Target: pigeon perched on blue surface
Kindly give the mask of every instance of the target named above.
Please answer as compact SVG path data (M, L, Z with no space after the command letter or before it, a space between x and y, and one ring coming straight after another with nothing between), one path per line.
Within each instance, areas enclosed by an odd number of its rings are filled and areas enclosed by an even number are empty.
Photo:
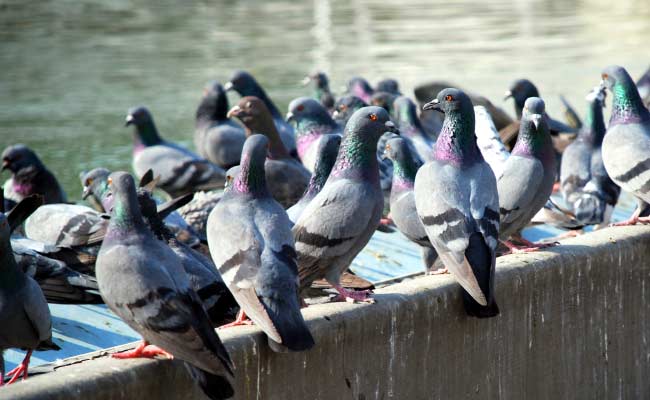
M2 154L2 171L7 170L11 171L11 178L4 183L4 209L8 211L20 201L28 196L37 194L42 196L45 204L60 203L66 203L66 195L56 178L45 166L33 150L22 144L18 144L6 147Z
M611 179L623 189L633 194L640 203L635 213L626 221L618 224L623 225L634 224L638 222L650 222L650 217L640 216L640 212L650 203L650 111L645 108L636 86L626 70L622 67L613 65L604 69L602 73L602 81L605 87L611 91L613 96L611 118L602 145L602 157L605 168Z
M499 312L495 299L494 286L496 251L499 227L499 201L495 175L483 158L476 143L474 111L472 101L462 90L447 88L438 93L437 98L424 105L423 110L440 110L446 115L435 147L434 160L421 167L416 176L414 188L416 208L429 239L442 262L464 289L463 298L466 312L470 315L483 318L496 316Z
M340 285L340 275L346 271L357 254L365 247L379 223L383 209L383 196L380 185L377 152L377 143L381 135L387 131L397 131L388 114L382 107L370 106L356 111L347 123L336 161L328 179L320 192L307 206L293 228L298 256L298 264L301 288L307 288L314 280L325 278L339 293L345 300L369 301L367 292L351 292Z
M224 87L226 91L235 90L240 96L244 97L253 96L263 101L266 107L271 114L274 123L277 131L281 139L289 154L293 157L297 157L296 144L294 130L285 120L277 107L268 96L264 90L251 74L245 71L236 71Z
M604 167L602 153L602 145L606 130L603 113L606 92L604 87L597 87L587 96L588 108L584 124L575 141L566 148L563 154L560 177L562 196L578 221L585 225L604 225L608 224L620 193L620 188L611 180Z
M216 165L179 145L163 140L160 136L149 110L144 107L137 107L129 110L126 119L126 126L134 125L133 169L139 180L150 168L160 179L157 186L174 198L197 190L206 190L224 187L225 171Z
M194 139L195 146L199 154L203 157L222 168L227 169L238 164L243 144L246 139L244 129L238 124L228 118L227 113L229 109L228 99L224 88L219 82L213 81L205 87L203 96L196 112L196 119Z
M312 173L314 172L315 164L320 142L327 135L338 135L342 134L342 129L332 118L326 108L322 106L319 102L311 98L305 97L301 97L293 100L288 106L287 121L293 125L296 133L296 140L298 155L303 164Z
M256 134L249 137L244 146L239 171L221 200L211 213L208 222L208 239L211 255L228 287L246 315L265 332L269 339L269 344L274 351L304 351L313 347L314 341L301 313L298 292L298 273L290 220L281 206L271 195L267 187L264 169L269 141L265 136Z

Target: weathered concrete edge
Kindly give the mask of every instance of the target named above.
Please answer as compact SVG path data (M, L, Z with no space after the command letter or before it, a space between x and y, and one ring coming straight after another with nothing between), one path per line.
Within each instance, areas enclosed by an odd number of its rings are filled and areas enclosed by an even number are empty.
M106 351L94 353L93 359L56 368L54 372L33 377L25 384L17 384L0 390L0 398L21 399L58 399L81 398L107 399L144 398L197 398L197 389L191 384L179 362L163 360L116 360L103 355ZM455 305L451 311L463 315L459 286L448 276L430 276L418 278L376 290L377 303L372 305L347 304L341 303L312 306L303 312L318 343L329 343L328 336L338 335L348 327L354 327L356 321L382 318L395 313L396 309L417 307L421 303L427 303L443 298ZM525 281L532 274L543 274L557 269L580 268L579 260L608 256L614 259L630 252L644 252L650 242L650 227L609 228L580 237L563 241L561 246L537 253L512 255L500 258L497 264L497 302L500 298L500 287L514 280ZM257 374L238 374L237 381L238 398L249 398L252 394L266 392L259 385L261 375L274 364L279 387L291 382L292 369L300 370L307 357L311 359L332 350L319 346L307 354L275 354L270 351L261 332L256 327L246 327L219 332L236 365L236 370L247 371L258 370ZM277 364L289 366L286 371L278 371ZM355 332L346 332L346 337Z

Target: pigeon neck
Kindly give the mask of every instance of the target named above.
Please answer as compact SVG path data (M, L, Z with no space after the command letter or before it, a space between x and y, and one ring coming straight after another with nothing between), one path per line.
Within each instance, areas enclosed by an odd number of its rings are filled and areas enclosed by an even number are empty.
M418 168L411 156L398 161L393 160L393 180L391 192L399 193L404 191L413 190L415 178Z
M585 119L584 129L580 132L580 138L596 146L601 146L606 130L603 113L603 103L599 100L595 100L590 103Z
M160 144L162 140L153 121L148 121L143 124L136 126L136 134L134 139L136 147L139 145L146 147L155 145Z
M269 194L266 183L264 165L264 161L256 162L247 154L243 154L240 167L240 172L233 184L233 191L239 193L251 195L254 197L267 197Z
M262 134L269 139L269 150L268 154L270 159L285 159L290 157L288 151L282 141L275 125L271 118L259 117L254 126L245 125L246 132L246 136L249 137L254 134Z
M537 132L532 121L524 119L522 121L516 144L512 152L513 155L526 156L534 156L542 159L550 154L554 157L551 138L546 124L540 125Z
M624 124L636 123L650 120L650 112L644 106L637 89L629 76L617 80L612 89L613 95L613 108L610 120L610 126Z
M116 234L122 234L136 231L140 231L145 228L143 218L140 209L138 205L137 198L135 193L122 193L114 197L113 210L108 231L106 236L111 237Z
M298 140L302 137L316 136L317 137L329 133L338 127L336 123L329 115L325 115L318 118L302 118L296 121L295 132Z
M439 161L444 161L449 162L457 166L466 165L471 165L482 158L481 154L476 143L476 137L474 132L475 126L475 117L472 109L471 112L456 111L447 113L440 133L434 149L434 158Z
M10 242L10 237L8 233L0 241L0 260L3 260L0 263L0 288L5 289L15 289L19 285L21 280L24 276L17 264L14 257Z
M336 158L335 154L327 154L325 153L321 153L315 164L314 171L310 180L307 191L308 194L316 194L320 192L322 188L325 184L333 168Z
M34 187L33 183L37 178L43 171L43 167L40 163L38 164L33 164L27 167L22 168L15 173L12 178L13 184L13 190L17 193L23 196L27 196L33 193Z
M400 129L400 134L410 137L417 136L421 136L423 133L423 129L419 119L416 113L415 107L403 106L400 110L397 116L398 121L397 122Z
M217 93L216 95L207 97L203 99L196 112L196 121L197 125L208 122L223 121L227 120L228 105L228 101L225 93Z
M374 182L379 180L378 163L376 153L377 142L371 143L365 141L356 134L352 132L346 132L343 138L338 155L331 173L332 177L339 178L366 179Z

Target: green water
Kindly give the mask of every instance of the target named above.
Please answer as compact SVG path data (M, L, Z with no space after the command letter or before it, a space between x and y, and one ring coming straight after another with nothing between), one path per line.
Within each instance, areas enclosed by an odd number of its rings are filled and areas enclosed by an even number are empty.
M39 1L0 1L0 147L21 141L34 148L63 183L71 199L80 198L78 171L100 166L116 169L130 168L131 132L123 127L125 112L132 105L148 105L164 137L191 145L194 111L206 82L212 79L226 80L235 68L245 68L254 73L283 111L292 98L309 92L298 83L307 72L317 68L329 72L335 92L339 92L346 79L354 74L362 74L374 82L384 77L397 77L406 93L419 82L443 78L488 96L511 112L513 106L500 100L511 80L525 76L536 82L552 113L559 109L558 94L563 93L582 111L586 92L599 82L600 69L607 64L620 63L636 77L650 64L647 51L650 34L650 1L610 0L468 1L400 1L398 5L379 0L291 2L247 1L201 2L77 0Z

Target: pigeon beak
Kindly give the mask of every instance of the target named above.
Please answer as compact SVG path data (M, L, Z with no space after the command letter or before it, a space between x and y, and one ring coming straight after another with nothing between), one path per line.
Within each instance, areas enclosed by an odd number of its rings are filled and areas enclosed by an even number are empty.
M503 99L504 101L512 97L513 95L511 91L509 90L504 93L504 99Z
M223 87L226 92L230 91L234 89L234 87L233 83L229 81L230 82L225 83L224 87Z
M440 108L440 104L438 99L437 98L425 104L422 108L423 111L431 110L435 110L439 112L443 112Z
M399 131L398 129L392 121L388 121L385 123L386 131L389 132L399 135Z
M301 84L303 87L308 85L311 81L311 77L310 76L306 76L301 80Z
M337 119L338 118L340 113L339 112L338 110L334 110L332 113L332 117L333 119Z
M91 190L88 186L84 186L83 188L82 199L85 200L91 195Z
M10 164L10 161L8 160L3 160L2 162L2 166L1 171L4 171L9 168Z
M227 114L227 118L237 117L242 110L242 109L240 106L236 105L229 110Z
M292 112L288 112L286 115L286 121L289 122L294 121L294 114Z
M130 115L127 115L125 122L125 127L130 125L134 123L134 119L133 115L129 114Z
M536 131L538 129L541 121L543 117L541 114L532 114L530 118L535 126Z

